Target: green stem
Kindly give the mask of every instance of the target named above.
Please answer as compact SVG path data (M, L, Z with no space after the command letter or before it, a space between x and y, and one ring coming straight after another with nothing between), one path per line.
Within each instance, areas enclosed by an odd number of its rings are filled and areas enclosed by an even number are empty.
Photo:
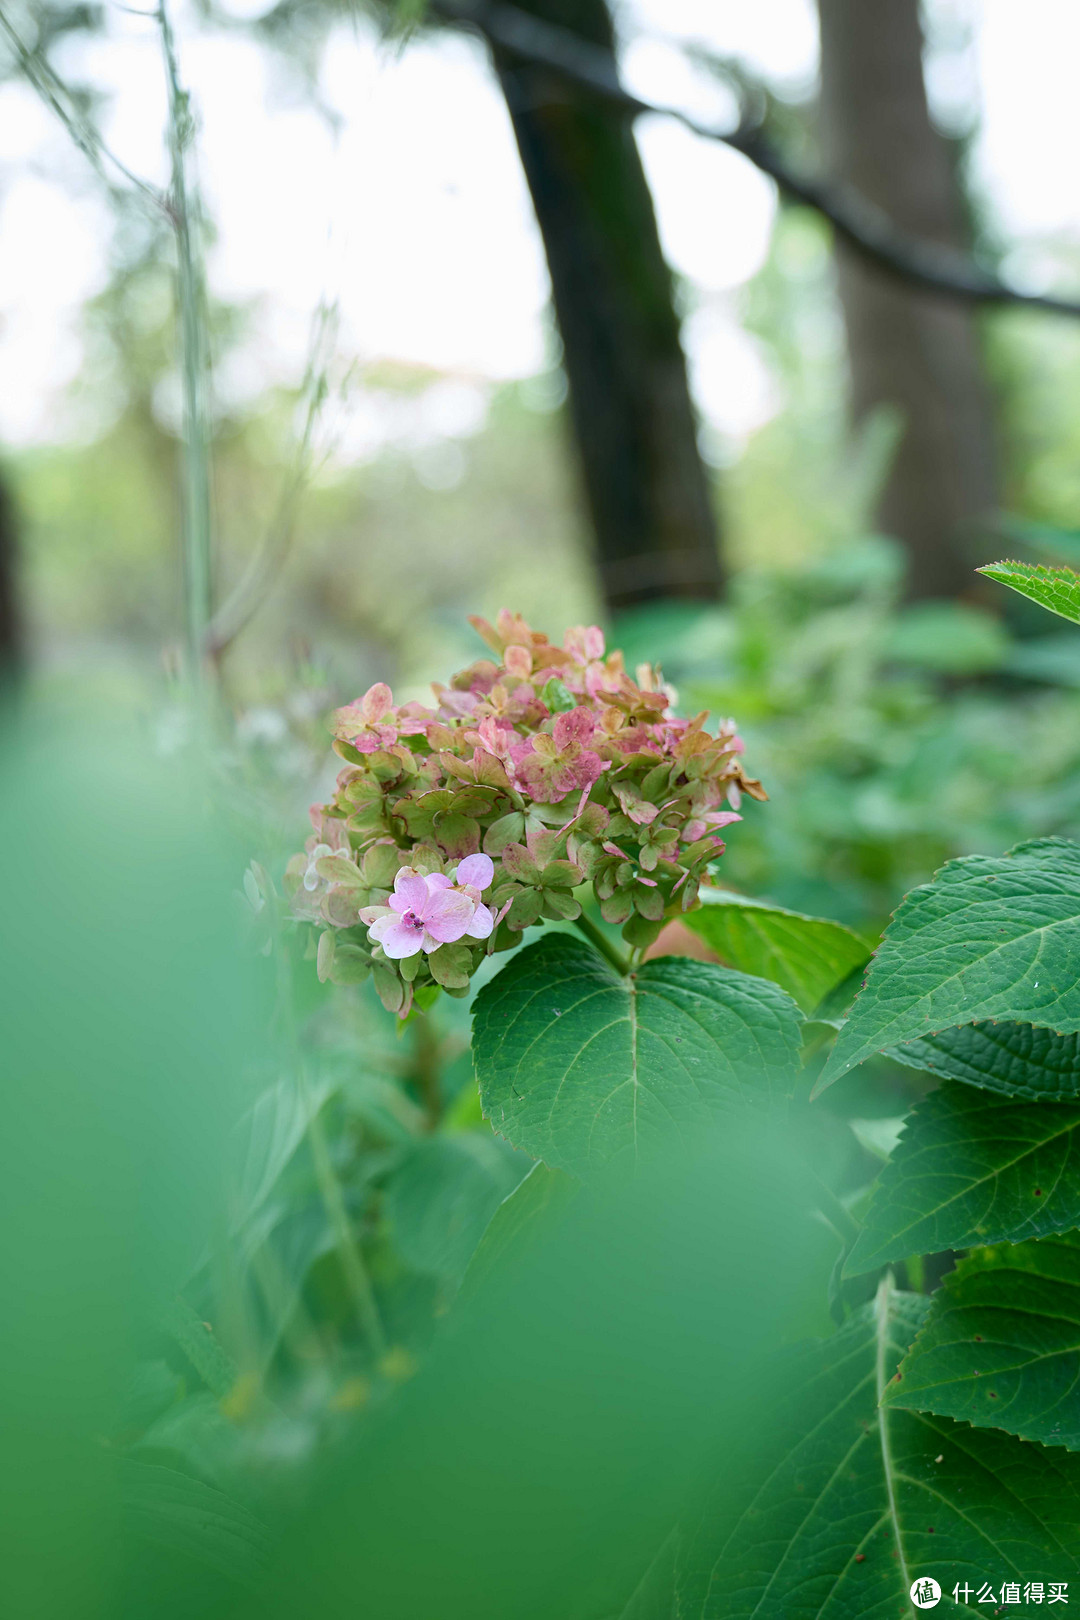
M334 1168L320 1110L309 1109L308 1135L321 1198L336 1239L338 1252L347 1284L353 1296L362 1328L377 1359L385 1353L386 1340L373 1289L361 1251L353 1232L341 1186ZM301 1085L306 1091L307 1081L301 1064L299 1071Z
M350 1291L358 1318L376 1359L385 1354L386 1337L363 1255L353 1231L340 1182L335 1169L320 1111L315 1106L303 1060L294 1014L294 992L291 961L280 934L281 914L275 914L277 989L276 1004L284 1041L292 1057L307 1123L307 1134L321 1200L334 1235L345 1281ZM272 896L267 903L278 907L278 897Z
M833 1228L843 1244L850 1247L859 1236L860 1229L857 1223L840 1200L816 1173L811 1172L820 1204L821 1213Z
M590 942L608 961L620 975L625 976L630 972L631 965L629 959L620 952L616 948L603 933L583 912L575 921L575 925Z
M188 95L181 85L174 35L164 0L160 0L158 14L169 94L169 142L171 161L170 215L176 239L181 381L183 404L183 462L184 468L183 545L188 673L194 689L199 692L204 684L207 634L211 619L211 524L207 317L198 198L190 182L187 159L192 137L192 117Z
M426 1013L421 1013L414 1025L414 1061L413 1076L425 1109L427 1129L434 1132L438 1127L443 1113L443 1106L440 1069L440 1045L432 1023Z

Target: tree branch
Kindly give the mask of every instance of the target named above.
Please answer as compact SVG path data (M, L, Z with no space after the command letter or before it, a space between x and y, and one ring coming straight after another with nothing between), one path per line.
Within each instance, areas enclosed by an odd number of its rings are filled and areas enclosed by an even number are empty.
M886 214L850 186L797 171L769 144L756 121L744 118L735 129L725 130L703 122L677 107L645 101L622 88L615 58L606 49L593 45L569 29L552 25L500 0L431 0L432 10L445 21L472 27L492 45L535 66L545 67L623 108L632 117L648 112L674 118L698 136L720 142L741 153L792 199L814 209L831 223L836 233L853 251L889 275L923 291L968 304L1005 304L1080 318L1080 301L1021 291L981 268L970 258L943 245L905 234Z

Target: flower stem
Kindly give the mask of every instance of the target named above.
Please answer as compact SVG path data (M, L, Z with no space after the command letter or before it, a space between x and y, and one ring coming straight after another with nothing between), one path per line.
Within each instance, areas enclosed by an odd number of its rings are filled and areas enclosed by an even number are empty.
M336 1240L339 1259L363 1331L376 1360L386 1352L386 1340L373 1289L358 1239L354 1235L341 1186L334 1168L324 1126L318 1108L311 1108L309 1099L307 1132L321 1199ZM306 1091L308 1083L301 1063L298 1072L301 1085Z
M342 1272L358 1322L376 1362L385 1354L388 1343L359 1238L354 1232L343 1192L334 1163L320 1109L312 1095L311 1083L303 1061L296 1022L291 960L282 940L279 913L276 918L277 1011L284 1039L294 1063L298 1090L307 1120L306 1132L321 1201L334 1237ZM278 898L272 895L271 903L277 908Z
M583 912L575 921L575 925L596 949L601 953L620 975L626 976L630 970L630 961L608 939L604 934Z

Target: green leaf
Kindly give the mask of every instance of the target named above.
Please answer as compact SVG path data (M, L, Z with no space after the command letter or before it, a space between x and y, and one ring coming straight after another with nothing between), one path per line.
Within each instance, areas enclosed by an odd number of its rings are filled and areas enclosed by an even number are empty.
M196 1479L172 1469L125 1459L121 1466L122 1498L128 1525L142 1539L206 1565L243 1584L254 1584L267 1560L270 1540L265 1526L248 1509L224 1493Z
M1000 1428L1026 1439L1080 1450L1080 1234L1072 1233L1055 1238L977 1250L945 1277L942 1288L932 1297L930 1316L900 1368L901 1378L889 1386L886 1399L890 1406L927 1411L963 1420L978 1427Z
M565 1173L536 1162L521 1181L496 1210L469 1264L462 1288L462 1297L472 1296L502 1265L519 1263L522 1248L538 1235L550 1231L552 1225L572 1203L581 1190L581 1183Z
M165 1303L161 1311L161 1325L171 1335L208 1388L217 1396L224 1397L231 1392L239 1375L239 1368L214 1337L212 1328L199 1317L185 1299L178 1295Z
M456 1285L463 1276L470 1259L494 1213L532 1167L529 1160L487 1132L478 1131L430 1138L416 1145L389 1178L386 1187L386 1210L398 1249L406 1262L418 1272L435 1274Z
M1026 1024L1006 1022L969 1025L942 1031L891 1049L887 1055L906 1065L1008 1095L1056 1101L1080 1101L1080 1034L1063 1034Z
M678 1137L692 1143L699 1127L731 1111L779 1104L792 1094L799 1058L800 1018L792 999L770 982L685 958L656 958L624 978L583 942L557 934L523 949L475 998L474 1054L485 1114L510 1141L554 1166L581 1174L623 1156L638 1158Z
M134 1370L124 1391L122 1405L118 1413L117 1426L121 1432L146 1429L159 1414L177 1402L183 1394L184 1380L162 1359L140 1361Z
M340 986L347 986L365 982L372 972L372 959L369 951L347 942L336 941L333 949L326 952L330 957L325 973L321 971L323 964L323 943L332 931L320 937L319 954L320 977Z
M850 1276L907 1256L1042 1236L1080 1225L1080 1106L1027 1103L948 1082L918 1105L910 1118L896 1152L882 1172L862 1232L844 1269Z
M930 883L913 890L901 903L872 962L866 980L818 1084L818 1092L875 1052L960 1024L995 1019L1027 1022L1065 1032L1080 1031L1080 981L1075 970L1080 937L1080 845L1059 838L1025 842L1003 857L970 856L947 863Z
M550 677L541 690L541 699L552 713L567 712L576 706L577 700L562 680L557 677Z
M427 963L428 968L436 982L447 988L463 988L468 985L472 955L469 946L463 943L452 943L440 946L428 956Z
M315 864L318 875L328 882L342 884L352 888L364 888L364 880L356 864L342 854L331 854L320 858Z
M805 1013L811 1013L831 990L853 973L863 969L871 954L868 945L844 925L825 919L811 917L744 896L713 889L701 889L702 907L687 914L685 920L729 966L776 982L789 992Z
M863 1150L883 1161L888 1161L895 1150L905 1124L903 1117L853 1118L847 1122Z
M299 1084L293 1075L285 1074L261 1094L239 1123L238 1133L242 1158L234 1177L232 1216L237 1227L249 1219L266 1201L302 1140L314 1115L320 1110L330 1094L331 1084L324 1078Z
M679 1612L676 1587L679 1540L677 1532L673 1530L664 1541L618 1616L618 1620L677 1620Z
M831 1339L796 1349L783 1364L784 1385L774 1407L778 1435L767 1433L742 1469L731 1456L681 1577L679 1620L895 1620L913 1613L908 1590L917 1576L932 1575L943 1589L943 1612L967 1611L950 1600L955 1583L1023 1582L1068 1576L1080 1555L1080 1458L946 1419L877 1405L926 1310L926 1300L894 1293L886 1282L876 1298ZM995 1612L1014 1616L1029 1611L1003 1604Z
M1080 623L1080 575L1066 567L1049 567L1017 561L1007 560L979 567L978 572L1007 586L1052 612L1075 623Z
M162 1465L199 1478L218 1489L228 1490L228 1482L236 1473L238 1434L236 1422L225 1414L222 1402L208 1391L200 1390L170 1405L132 1444L127 1454L138 1461Z

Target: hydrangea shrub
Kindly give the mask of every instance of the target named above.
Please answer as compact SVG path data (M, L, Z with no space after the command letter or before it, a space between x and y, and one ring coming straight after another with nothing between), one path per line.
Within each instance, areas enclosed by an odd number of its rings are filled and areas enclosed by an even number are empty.
M836 923L712 889L699 911L699 888L745 793L762 791L744 776L734 725L678 718L658 672L644 667L632 679L595 629L571 631L559 647L506 613L494 627L477 622L493 653L436 690L434 706L397 705L381 684L335 715L335 745L345 764L332 800L313 809L314 836L289 867L294 910L322 926L321 971L345 980L372 974L386 1005L403 1014L440 987L462 994L485 954L516 944L534 924L577 922L587 939L550 931L523 947L478 992L472 1006L472 1060L484 1118L515 1148L540 1161L500 1206L474 1257L474 1277L515 1264L515 1235L615 1166L637 1179L650 1156L681 1168L712 1129L728 1144L749 1121L769 1145L795 1127L816 1162L794 1194L831 1234L821 1286L839 1330L760 1364L770 1421L717 1461L717 1477L680 1524L664 1523L603 1613L675 1615L854 1620L943 1604L1016 1616L1030 1604L1067 1602L1080 1536L1080 849L1062 838L1031 839L1004 855L955 859L901 902L876 951ZM939 1080L907 1118L873 1189L829 1186L841 1162L864 1178L868 1151L855 1163L839 1103L822 1111L814 1096L882 1054ZM1080 623L1080 579L1000 564L993 576ZM723 961L640 956L667 919L685 913ZM580 912L583 898L622 930L631 953L618 953ZM733 1234L723 1229L697 1232L703 1275ZM866 1128L891 1122L857 1119L852 1140L881 1152Z
M560 646L505 610L494 624L471 620L492 653L433 689L433 704L396 703L382 682L333 715L334 749L344 762L331 800L311 807L312 837L287 868L286 885L296 914L325 926L318 959L322 976L354 981L371 974L384 1005L404 1017L422 990L464 994L483 956L517 946L524 930L544 922L579 919L581 886L588 883L603 915L635 949L653 943L666 920L694 907L705 868L724 851L722 829L738 819L742 793L765 798L761 785L743 772L741 742L730 720L709 731L706 714L680 719L658 670L642 665L631 678L618 651L608 653L598 627L570 629Z

